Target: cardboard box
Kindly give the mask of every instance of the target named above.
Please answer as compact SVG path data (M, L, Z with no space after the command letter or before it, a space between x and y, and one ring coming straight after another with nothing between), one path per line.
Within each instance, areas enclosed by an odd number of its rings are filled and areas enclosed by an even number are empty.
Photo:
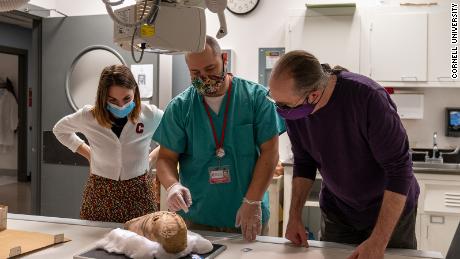
M7 219L8 207L4 205L0 205L0 231L5 230L7 227Z

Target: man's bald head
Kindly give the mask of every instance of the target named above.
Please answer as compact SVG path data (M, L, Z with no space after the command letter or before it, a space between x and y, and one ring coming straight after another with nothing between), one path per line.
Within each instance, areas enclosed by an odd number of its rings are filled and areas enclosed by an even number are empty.
M204 51L200 52L190 52L186 54L185 59L187 65L189 70L192 82L194 79L201 78L208 78L211 76L222 78L228 78L225 75L226 71L225 67L227 62L226 56L221 53L221 49L219 45L215 39L209 36L206 37L206 42ZM225 94L226 89L228 84L227 79L226 81L227 83L219 83L220 86L225 86L218 91L213 93L209 93L205 96L219 96Z
M191 56L203 54L209 49L211 50L213 55L217 56L221 56L222 53L221 48L219 44L216 39L212 37L207 35L206 38L205 49L201 52L187 52L185 55L186 63L188 59Z

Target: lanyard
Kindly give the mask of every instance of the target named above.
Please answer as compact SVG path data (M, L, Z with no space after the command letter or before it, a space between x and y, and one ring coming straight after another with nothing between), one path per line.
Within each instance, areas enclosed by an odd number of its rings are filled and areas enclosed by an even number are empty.
M206 102L204 96L203 99L203 103L208 117L210 122L216 147L216 155L218 158L222 158L225 154L223 148L225 136L225 130L227 125L228 113L231 98L232 82L232 78L230 78L230 82L228 91L227 92L227 97L225 110L223 127L222 128L221 140L220 141L218 140L216 131L214 123L212 117L210 113L208 104Z

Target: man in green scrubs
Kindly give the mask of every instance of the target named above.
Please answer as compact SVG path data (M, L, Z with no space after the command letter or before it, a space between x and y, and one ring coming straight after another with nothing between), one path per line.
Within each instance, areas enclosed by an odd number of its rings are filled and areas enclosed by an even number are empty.
M167 198L169 209L173 211L183 210L182 215L191 229L196 229L233 232L241 232L246 240L253 241L257 234L268 231L267 225L269 217L269 203L267 189L272 179L273 173L278 161L278 137L285 129L284 122L278 117L274 105L266 97L267 90L264 86L236 77L226 72L227 61L216 40L207 36L205 50L200 53L187 53L186 59L193 85L172 100L166 109L161 123L153 138L161 145L157 165L157 174L162 184L167 190Z

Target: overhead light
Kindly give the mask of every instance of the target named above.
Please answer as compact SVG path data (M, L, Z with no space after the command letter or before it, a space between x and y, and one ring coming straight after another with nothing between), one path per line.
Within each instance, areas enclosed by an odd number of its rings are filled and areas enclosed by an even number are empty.
M30 1L28 0L0 0L0 12L4 12L8 11L15 10L20 7L28 3Z

